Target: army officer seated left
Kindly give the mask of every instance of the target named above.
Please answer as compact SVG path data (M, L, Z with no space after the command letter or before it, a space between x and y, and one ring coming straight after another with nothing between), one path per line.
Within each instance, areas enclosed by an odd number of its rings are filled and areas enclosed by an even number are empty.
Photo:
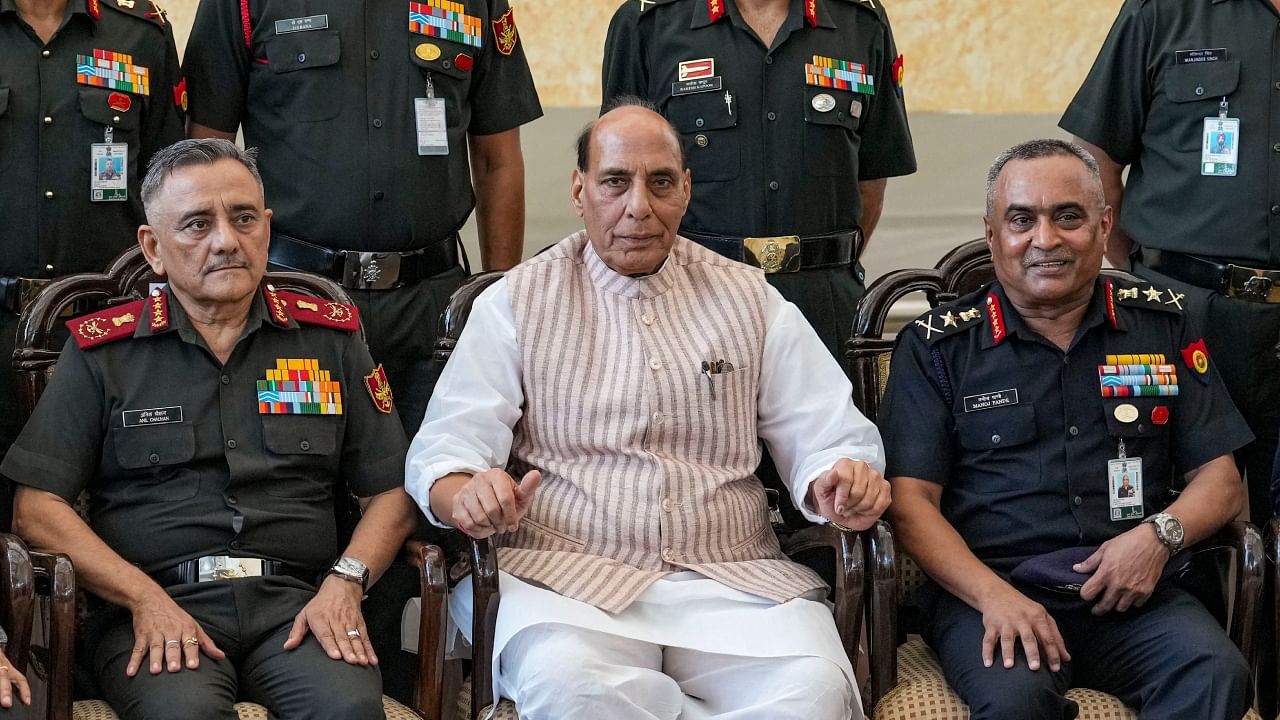
M33 416L0 467L0 472L17 482L15 529L35 549L69 554L79 583L94 596L94 609L82 654L107 700L123 718L236 718L233 703L241 698L266 705L275 718L382 718L381 682L360 609L363 591L390 563L415 522L415 509L402 488L405 440L385 378L362 343L356 311L349 306L286 292L263 282L271 218L252 155L223 140L186 140L156 153L141 191L148 221L137 233L147 262L168 284L145 299L68 322L72 336ZM343 486L362 498L365 512L341 553L333 503ZM90 496L88 525L71 506L85 489Z

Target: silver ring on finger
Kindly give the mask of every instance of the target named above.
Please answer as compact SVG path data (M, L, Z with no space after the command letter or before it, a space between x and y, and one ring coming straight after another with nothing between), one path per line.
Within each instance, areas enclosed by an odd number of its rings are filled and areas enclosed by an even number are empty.
M361 632L357 629L352 629L347 630L346 635L351 638L361 638Z
M171 640L173 639L165 641L165 646L167 647L180 645L180 642L177 640Z

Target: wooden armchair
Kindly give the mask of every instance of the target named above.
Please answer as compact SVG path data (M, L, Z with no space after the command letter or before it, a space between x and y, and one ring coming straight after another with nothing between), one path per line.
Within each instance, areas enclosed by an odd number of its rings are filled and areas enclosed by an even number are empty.
M910 622L910 596L928 580L908 555L896 552L892 528L883 521L865 535L869 581L867 594L870 691L865 699L874 719L887 720L934 718L968 719L968 708L948 686L934 654L914 632ZM990 254L983 239L966 242L945 255L933 269L904 269L885 274L870 286L859 305L854 334L845 351L853 371L855 399L865 415L875 421L889 374L893 340L883 335L890 310L895 303L913 293L922 292L933 307L973 291L995 279ZM1223 588L1231 605L1229 634L1256 670L1256 647L1254 629L1257 624L1262 583L1262 539L1256 527L1237 521L1200 546L1197 555L1234 561L1235 588ZM1089 689L1072 689L1067 695L1081 705L1080 719L1135 719L1136 715L1113 696ZM1124 272L1107 270L1118 277L1133 277Z
M20 317L13 361L19 380L24 415L30 414L53 373L66 335L62 323L69 308L81 312L140 299L147 295L149 283L157 281L137 245L118 256L104 272L70 275L51 282ZM43 698L49 720L110 720L117 716L102 700L73 700L75 636L79 620L75 573L67 555L32 552L30 558L38 593L35 636L42 644L33 648L26 640L32 636L30 612L20 642L11 643L11 658L19 668L25 668L34 655L42 662L32 662L34 679L44 686ZM350 299L336 282L306 273L280 272L267 275L276 287L349 304ZM437 598L444 588L438 548L421 544L407 548L420 572L423 598ZM419 666L429 674L419 675L416 712L385 696L384 706L388 720L439 717L430 713L432 693L422 691L423 684L430 681L431 666ZM351 527L348 513L359 512L353 498L344 489L336 495L349 501L336 503L340 527ZM242 702L236 706L241 718L268 718L265 707ZM429 627L426 611L436 605L426 601L422 626Z
M473 581L474 603L471 674L464 682L457 697L457 718L469 720L485 716L492 705L492 658L495 626L499 602L497 554L489 540L468 540L466 551L451 559L450 566L457 568L468 563ZM840 532L828 526L787 527L778 521L779 513L772 513L784 552L793 558L810 553L832 552L835 558L833 601L837 628L846 651L855 666L861 627L864 578L861 538L858 534ZM486 288L502 276L498 271L472 276L456 290L442 315L434 359L442 363L448 360L467 321L473 301ZM500 720L518 719L518 711L509 699L500 699L494 714ZM443 667L443 638L435 638L429 647L424 630L420 652L430 649L436 656L435 663ZM442 684L442 706L451 698ZM463 571L454 571L454 576L460 578ZM462 674L451 670L447 675Z

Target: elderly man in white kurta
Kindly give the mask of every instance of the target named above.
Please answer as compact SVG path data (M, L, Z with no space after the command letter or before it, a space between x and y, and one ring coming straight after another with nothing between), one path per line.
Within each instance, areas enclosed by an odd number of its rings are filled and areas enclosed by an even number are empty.
M766 443L798 506L810 520L863 530L889 505L878 431L852 406L850 384L798 310L767 285L761 270L725 259L676 235L691 191L678 137L665 118L631 103L605 114L581 137L570 197L586 228L509 272L479 296L409 452L407 488L433 523L497 542L502 596L495 638L495 694L513 699L526 720L675 718L842 719L862 716L855 681L824 598L826 586L814 572L785 558L769 525L764 489L753 473ZM469 591L453 593L451 615L458 628L471 628Z

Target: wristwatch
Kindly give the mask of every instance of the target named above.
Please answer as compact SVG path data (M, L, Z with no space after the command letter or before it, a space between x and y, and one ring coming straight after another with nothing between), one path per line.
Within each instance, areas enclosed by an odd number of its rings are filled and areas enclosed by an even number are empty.
M336 561L327 574L336 576L344 580L359 584L362 590L366 590L369 576L369 570L366 564L360 560L353 557L343 556Z
M1172 514L1165 512L1160 512L1146 518L1143 522L1153 524L1158 539L1169 549L1171 556L1181 550L1184 540L1184 529L1182 523Z

